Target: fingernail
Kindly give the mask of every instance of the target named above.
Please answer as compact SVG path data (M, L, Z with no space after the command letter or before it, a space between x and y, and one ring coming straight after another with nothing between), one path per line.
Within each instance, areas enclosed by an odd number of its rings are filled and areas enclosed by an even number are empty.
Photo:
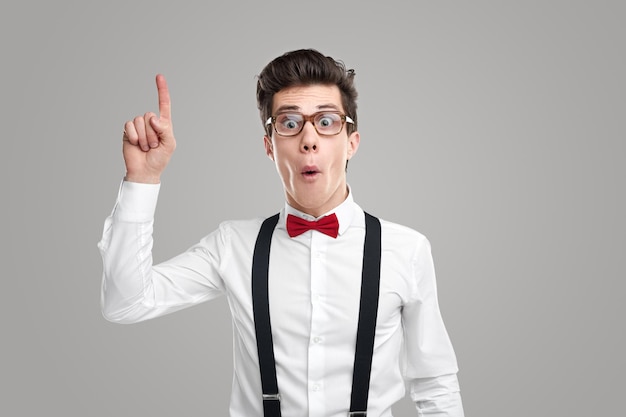
M153 148L154 148L158 147L158 142L152 142L154 143L150 143L150 147Z

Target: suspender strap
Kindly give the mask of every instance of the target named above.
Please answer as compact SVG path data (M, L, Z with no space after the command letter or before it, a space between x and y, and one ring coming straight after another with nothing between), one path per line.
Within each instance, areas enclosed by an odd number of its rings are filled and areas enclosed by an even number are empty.
M350 417L365 417L367 408L372 360L379 298L380 271L381 259L381 228L380 221L375 217L365 213L366 230L364 248L360 306L355 355L351 398Z
M360 306L354 365L350 412L349 417L366 417L367 408L378 305L381 257L381 221L365 212L365 223L366 227L363 262ZM268 276L270 249L272 235L279 218L279 213L262 222L255 246L252 265L252 300L263 395L264 417L280 417L280 395L278 389L269 311Z
M252 296L255 327L263 396L264 417L281 417L280 402L280 396L277 381L269 309L268 284L268 273L271 239L280 214L277 214L263 221L255 246L252 267Z

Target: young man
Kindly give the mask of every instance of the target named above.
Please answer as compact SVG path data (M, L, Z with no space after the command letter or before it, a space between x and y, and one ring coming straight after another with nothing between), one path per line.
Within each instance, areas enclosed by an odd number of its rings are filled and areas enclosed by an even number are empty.
M426 238L414 230L367 215L355 202L346 181L347 164L358 149L360 138L357 128L356 91L353 85L354 71L314 50L297 50L276 58L263 69L257 83L257 101L266 133L264 137L265 153L275 164L284 188L286 204L279 214L268 219L225 222L189 250L162 264L151 265L152 229L160 178L176 146L170 115L170 98L164 77L157 76L160 116L148 112L125 124L123 150L127 172L113 212L106 222L100 246L104 264L102 296L104 317L114 322L131 323L156 317L226 294L233 316L235 365L230 410L232 417L271 416L300 417L391 416L391 406L405 395L405 383L420 415L463 417L455 355L440 315L430 247Z

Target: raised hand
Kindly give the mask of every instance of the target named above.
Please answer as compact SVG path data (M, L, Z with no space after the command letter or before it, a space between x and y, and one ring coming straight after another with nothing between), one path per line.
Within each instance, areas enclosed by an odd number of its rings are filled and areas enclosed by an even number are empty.
M123 152L126 168L126 181L149 183L159 183L161 175L168 163L176 147L176 143L171 120L171 103L167 84L164 76L159 74L156 78L159 106L159 118L152 111L125 123L123 138Z

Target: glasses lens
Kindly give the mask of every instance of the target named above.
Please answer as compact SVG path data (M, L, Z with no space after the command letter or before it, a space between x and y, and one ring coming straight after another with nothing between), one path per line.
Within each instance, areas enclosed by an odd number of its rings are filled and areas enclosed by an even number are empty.
M296 135L301 131L303 123L304 123L302 114L292 113L284 113L276 116L275 128L278 133L285 136Z
M317 131L321 134L330 135L334 135L340 132L342 127L342 121L341 116L337 113L319 113L315 115L314 121Z

